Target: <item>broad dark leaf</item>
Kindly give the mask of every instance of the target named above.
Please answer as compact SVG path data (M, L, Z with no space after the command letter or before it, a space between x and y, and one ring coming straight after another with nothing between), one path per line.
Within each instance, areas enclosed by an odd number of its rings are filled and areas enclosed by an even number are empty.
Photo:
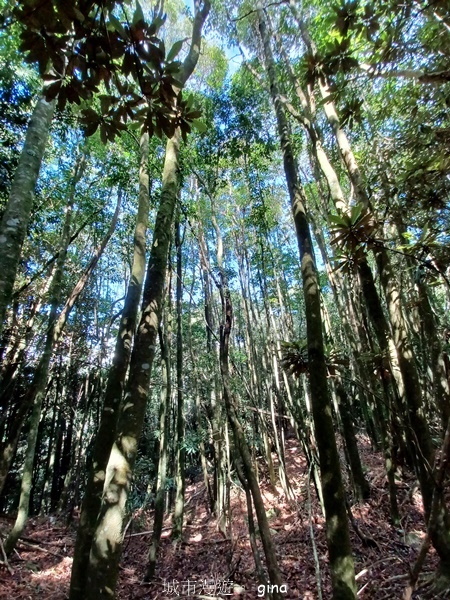
M174 60L181 50L182 47L185 40L180 40L176 42L175 42L167 55L166 60L169 63Z

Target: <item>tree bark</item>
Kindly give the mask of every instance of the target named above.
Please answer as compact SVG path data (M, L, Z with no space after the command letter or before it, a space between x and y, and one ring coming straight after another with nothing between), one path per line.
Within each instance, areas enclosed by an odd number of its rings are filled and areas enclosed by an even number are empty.
M44 152L46 147L49 130L55 107L55 101L47 102L42 95L38 100L29 123L25 142L13 181L10 196L0 224L0 338L7 310L12 298L14 284L22 247L33 207L34 193Z

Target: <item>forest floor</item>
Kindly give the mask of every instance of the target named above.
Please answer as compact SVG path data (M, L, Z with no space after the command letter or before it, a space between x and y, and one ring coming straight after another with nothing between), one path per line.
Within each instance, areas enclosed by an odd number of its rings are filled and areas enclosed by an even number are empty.
M119 585L119 599L173 600L179 597L209 600L233 597L245 600L253 600L264 595L256 577L248 535L245 493L233 484L231 490L231 521L232 539L227 539L217 530L216 521L208 512L204 484L200 479L187 487L186 522L184 540L176 546L170 540L171 525L169 518L165 521L156 578L151 584L143 582L153 517L152 512L136 514L126 534ZM382 456L371 449L367 439L361 438L362 457L372 489L371 498L363 504L354 504L351 510L360 532L373 541L366 546L351 528L359 600L401 600L409 579L409 570L413 565L425 534L421 499L414 477L405 475L398 482L398 497L402 518L401 527L393 528L389 520L389 503ZM280 488L273 488L267 480L261 477L261 486L285 586L287 599L328 600L331 596L323 518L303 456L295 440L287 441L286 459L289 478L296 497L295 505L287 502ZM76 528L76 523L69 526L54 518L32 518L29 522L16 552L7 565L0 564L0 600L27 599L62 600L67 598ZM437 593L432 586L437 564L436 554L431 550L428 554L415 592L412 597L416 600L450 598L449 592ZM0 533L2 537L11 525L11 518L0 518ZM321 597L318 591L318 579L321 587Z

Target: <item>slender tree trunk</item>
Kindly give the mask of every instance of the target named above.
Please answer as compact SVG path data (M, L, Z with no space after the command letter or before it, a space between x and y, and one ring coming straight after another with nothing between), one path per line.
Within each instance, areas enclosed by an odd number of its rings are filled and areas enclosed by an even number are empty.
M272 538L262 496L252 463L251 453L242 428L237 415L236 404L230 389L229 360L229 341L233 319L233 312L227 278L222 268L221 271L221 283L220 290L223 308L223 317L220 329L220 364L224 393L224 401L236 446L243 463L243 471L251 493L259 527L261 540L263 545L270 582L276 588L273 592L273 600L281 600L282 596L278 591L282 584L281 573L279 569L275 548Z
M61 428L61 420L59 415L58 400L58 388L60 384L61 372L61 362L58 367L57 391L56 391L52 409L52 417L47 452L46 462L44 470L44 483L40 497L38 513L43 512L43 505L48 498L52 483L53 478L55 474L54 468L55 464L55 459L60 438L62 437ZM47 503L47 510L48 508L48 501Z
M119 190L115 211L109 227L103 239L94 252L93 256L68 298L61 312L55 325L55 334L54 332L55 343L59 340L67 321L73 307L80 295L84 290L94 270L115 230L120 212L121 204L121 191Z
M200 392L198 383L200 380L200 375L194 351L192 327L192 314L193 292L195 285L196 262L192 261L192 284L190 296L188 328L189 334L189 342L188 344L192 368L194 373L193 383L195 402L196 420L200 422L201 409L200 398ZM204 270L204 260L200 252L200 262L203 278L203 285L205 297L205 319L207 322L207 350L209 355L212 349L211 345L212 319L211 302L209 294L210 290L206 285L207 281ZM214 508L214 498L208 472L204 440L201 438L199 442L199 448L204 482L208 500L207 508L211 513ZM207 321L207 315L209 311L211 321ZM210 276L206 269L206 277Z
M215 455L215 513L217 518L219 531L226 537L228 536L229 517L227 501L228 497L227 490L227 460L226 449L228 442L226 424L223 423L225 413L222 400L226 399L224 392L220 387L219 379L215 372L214 381L214 388L211 398L211 405L213 409L213 423ZM222 234L216 218L216 210L214 197L210 194L211 208L212 212L211 219L216 235L216 245L217 267L220 273L223 273L223 250L224 250ZM218 350L219 367L220 365L220 343L218 349L216 344L213 349ZM220 282L214 277L215 284L220 288Z
M353 481L357 499L360 501L368 499L370 495L370 486L366 479L364 474L358 449L354 427L351 415L351 408L347 392L341 381L337 378L335 383L336 393L338 400L338 406L342 424L342 428Z
M170 338L171 332L164 329L164 333L160 328L161 366L161 377L162 381L159 420L160 437L159 442L159 456L155 505L154 522L153 531L148 554L148 563L145 580L149 581L153 579L155 572L164 516L166 488L167 460L167 449L170 401L171 397Z
M77 398L73 414L71 418L71 429L74 430L73 415L78 414L82 414L76 430L75 440L72 446L69 462L68 470L64 480L61 496L58 507L58 512L68 511L67 522L71 521L73 509L79 496L77 492L71 494L72 486L76 491L82 464L83 432L84 434L86 423L89 418L91 398L88 393L89 374L81 384L77 394L75 389L72 388L73 396Z
M182 243L180 232L180 225L178 217L175 226L175 242L177 259L176 302L177 324L177 344L176 359L177 393L177 437L176 460L176 493L173 520L173 526L172 535L173 539L181 538L183 528L185 489L185 459L184 436L185 428L184 405L183 380L183 343L182 320Z
M288 500L294 500L294 495L286 471L284 449L283 444L281 443L275 416L274 389L278 403L278 410L281 414L283 410L281 403L282 397L278 371L277 356L277 349L279 345L278 335L272 309L268 301L267 292L267 284L265 280L263 285L264 295L264 302L267 324L267 328L270 333L271 343L266 346L267 355L266 362L270 362L271 366L271 373L272 377L267 381L267 389L266 394L269 399L269 407L272 425L274 441L279 463L279 478L285 495ZM265 271L263 262L263 268L262 279L265 279ZM283 429L280 427L281 433Z
M247 508L248 524L249 538L258 578L261 584L265 585L266 581L265 574L262 565L261 558L257 544L257 537L253 514L253 508L251 492L241 466L239 463L240 457L237 457L236 463L236 471L239 479L245 491Z
M272 101L275 109L286 177L299 246L307 328L308 355L313 416L319 455L326 523L327 540L334 600L356 600L356 587L353 560L351 549L345 502L345 496L331 412L331 400L327 384L327 374L324 351L319 288L311 238L306 213L306 200L298 175L291 144L289 126L279 97L273 57L263 11L259 8L258 13L260 34L263 42L266 70L269 78Z

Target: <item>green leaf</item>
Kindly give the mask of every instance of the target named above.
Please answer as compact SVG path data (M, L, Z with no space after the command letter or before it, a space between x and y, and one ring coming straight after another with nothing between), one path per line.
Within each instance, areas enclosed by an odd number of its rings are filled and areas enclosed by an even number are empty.
M107 128L105 124L106 123L101 123L100 128L100 138L102 143L106 145L107 141Z
M129 74L135 70L135 62L134 55L131 54L131 52L127 51L124 54L124 56L122 64L122 70L123 74L127 77Z
M166 64L164 69L165 73L170 74L177 73L180 71L181 67L181 61L177 60Z
M202 133L206 131L207 129L207 125L202 121L198 119L194 119L191 124L193 128L195 128L198 132Z
M128 34L120 22L114 15L110 14L109 19L115 30L123 39L129 40L129 36Z
M331 215L333 214L329 215L329 219L331 223L343 226L347 226L348 224L346 220L342 217L338 215Z
M167 55L166 59L167 63L173 61L180 51L182 47L185 40L180 40L176 42L175 42Z
M111 96L107 95L100 95L99 97L101 108L102 113L105 114L107 113L111 105L112 101L112 100Z
M351 208L351 222L354 223L358 220L361 214L363 209L363 205L361 204L357 204Z
M200 118L202 115L202 111L198 110L193 110L195 111L190 111L186 113L185 112L184 118L189 121Z
M162 17L158 16L155 18L149 27L148 31L149 35L155 35L165 22L167 17L167 15L163 15Z
M141 22L145 22L145 20L142 8L138 0L136 0L136 8L133 17L132 24L134 25L141 21Z
M90 122L83 126L84 132L86 137L90 137L91 136L97 131L99 124L98 122Z
M99 117L96 111L89 107L90 108L83 109L82 111L82 115L83 121L87 122L90 121L99 121Z

